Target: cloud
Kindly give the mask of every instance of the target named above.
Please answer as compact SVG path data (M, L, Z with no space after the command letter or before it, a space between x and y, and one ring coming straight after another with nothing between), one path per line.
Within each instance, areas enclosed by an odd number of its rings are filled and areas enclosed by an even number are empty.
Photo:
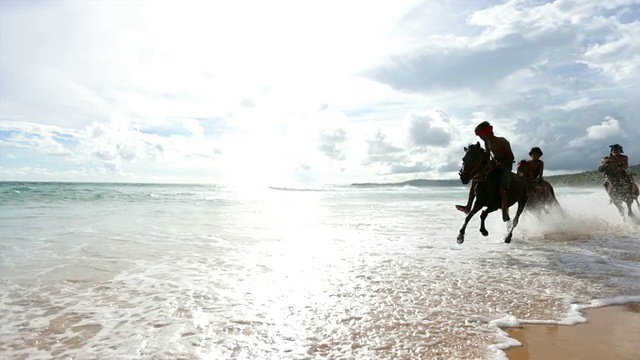
M394 163L399 161L402 157L401 155L404 150L391 144L387 139L386 135L379 130L375 135L374 139L367 140L368 145L367 156L365 162L366 164L377 163Z
M419 146L431 146L444 147L448 146L451 140L451 136L445 129L432 125L433 119L427 116L412 115L409 131L409 140L412 145Z
M606 116L602 123L598 125L589 126L586 130L587 132L586 139L602 139L614 136L619 134L620 129L618 120L615 119L609 116Z
M421 173L430 170L430 168L424 164L420 163L416 163L411 165L401 165L403 164L392 165L390 168L390 174L406 174Z
M592 170L611 142L623 143L632 163L640 151L639 101L640 61L640 8L635 0L597 1L505 1L441 2L406 0L390 2L342 2L330 0L319 4L243 0L234 4L205 2L183 6L170 2L0 2L0 141L5 161L1 176L68 178L89 179L184 179L186 173L203 182L264 182L309 181L326 182L397 181L416 177L453 178L459 166L463 146L477 140L472 130L480 121L489 120L500 135L509 138L517 158L524 158L532 146L543 146L546 171Z
M330 158L334 160L345 160L345 155L340 145L347 141L347 137L345 129L338 128L329 133L323 130L320 134L319 139L320 144L318 145L318 149L325 155Z
M72 153L65 145L65 143L74 142L75 138L73 134L63 129L53 126L49 126L34 124L27 124L9 121L3 121L0 127L0 132L4 133L0 139L0 143L7 147L12 147L18 149L34 151L47 156L62 156L71 155Z

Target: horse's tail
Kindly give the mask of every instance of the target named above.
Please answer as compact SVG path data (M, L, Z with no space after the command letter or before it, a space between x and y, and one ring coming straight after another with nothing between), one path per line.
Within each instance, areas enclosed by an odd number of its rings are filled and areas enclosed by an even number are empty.
M555 194L555 192L552 186L550 186L549 189L550 195L552 200L555 205L559 205L559 203Z
M557 208L564 217L565 215L564 211L563 209L556 197L554 188L553 187L550 183L547 182L549 191L553 205L553 206L557 207Z

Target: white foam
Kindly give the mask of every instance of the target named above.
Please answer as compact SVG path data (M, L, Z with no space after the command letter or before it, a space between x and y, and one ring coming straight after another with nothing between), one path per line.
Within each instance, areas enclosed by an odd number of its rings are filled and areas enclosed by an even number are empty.
M490 352L494 354L495 358L499 360L508 360L505 350L514 347L522 346L522 343L515 339L508 336L508 333L498 328L497 331L500 342L494 345L490 345L489 348Z
M195 205L189 192L172 195L161 189L153 190L173 206L159 208L149 196L124 205L130 212L114 211L99 206L67 204L36 225L14 226L0 258L6 266L0 274L0 333L9 335L5 342L22 344L22 339L64 345L65 333L36 334L51 323L82 318L80 325L101 330L75 348L62 349L67 357L244 358L290 357L435 358L486 358L487 349L506 360L503 349L520 345L502 329L527 323L552 324L585 322L580 311L586 307L636 299L629 297L590 301L599 294L635 294L640 292L637 232L628 230L613 207L605 208L605 194L582 193L570 201L560 201L572 218L567 223L551 218L542 222L529 217L516 229L511 246L501 242L505 225L497 212L486 219L490 237L479 235L479 215L468 225L466 242L459 246L454 240L465 216L453 208L454 199L466 199L466 190L404 188L389 190L343 190L336 192L266 191L258 196L202 191L203 199L221 200ZM585 228L595 233L594 239L572 242L521 239L521 230L574 233ZM28 355L35 346L11 349L8 357ZM604 205L588 207L585 201Z
M503 330L505 328L518 328L524 325L559 325L572 326L588 322L582 311L588 309L604 307L614 305L620 305L640 303L640 295L635 296L621 296L591 300L588 304L571 304L565 318L557 320L518 319L510 315L490 321L489 326L496 330L499 343L489 346L489 350L495 354L495 359L504 360L508 360L505 350L513 347L522 346L522 343L515 339L508 336L508 333Z
M590 304L580 305L578 307L580 310L607 306L614 305L622 305L634 303L640 303L640 295L635 296L621 296L609 298L600 299L592 300Z

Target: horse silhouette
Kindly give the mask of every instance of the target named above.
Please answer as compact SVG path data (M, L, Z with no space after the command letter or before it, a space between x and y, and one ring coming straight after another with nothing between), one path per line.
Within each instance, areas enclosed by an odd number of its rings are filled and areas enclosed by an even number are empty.
M480 217L481 221L480 231L483 236L488 236L488 232L485 226L485 221L489 213L493 212L501 208L501 201L498 188L499 184L499 180L498 173L494 171L489 158L489 154L484 150L479 142L464 148L465 153L462 168L459 173L460 180L464 184L472 183L472 189L475 193L475 200L471 210L467 215L457 238L457 243L463 243L465 231L469 222L474 215L483 208L486 207L482 212ZM510 243L513 235L513 231L517 225L520 217L527 203L527 187L526 180L522 176L511 173L509 180L509 187L507 191L507 203L509 208L516 203L518 204L516 214L508 228L508 232L504 239L504 243Z
M607 192L610 198L611 203L615 205L623 219L626 220L623 205L621 204L626 203L628 211L627 215L635 220L635 216L632 211L632 206L634 199L640 209L640 202L638 202L638 197L640 193L638 186L627 173L614 165L609 161L605 159L598 167L598 171L604 173L607 179L604 185Z

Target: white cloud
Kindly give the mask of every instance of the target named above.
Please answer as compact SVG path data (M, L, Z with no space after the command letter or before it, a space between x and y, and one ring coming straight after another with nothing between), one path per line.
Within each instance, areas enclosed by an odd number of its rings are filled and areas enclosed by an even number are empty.
M77 178L166 179L171 182L185 174L204 182L256 182L265 183L308 182L341 183L455 176L463 145L476 141L472 131L477 122L488 120L511 142L519 158L533 145L545 146L545 164L549 171L589 169L609 141L626 142L625 152L632 155L640 150L632 136L638 136L638 84L640 80L640 11L636 1L502 1L444 2L422 1L372 2L366 1L302 3L290 0L267 2L243 0L235 2L189 2L188 6L170 1L102 2L0 2L0 143L6 155L2 176L66 177Z
M620 131L619 125L619 121L609 116L608 116L598 125L589 126L586 130L587 132L586 139L602 139L616 135L618 135Z

